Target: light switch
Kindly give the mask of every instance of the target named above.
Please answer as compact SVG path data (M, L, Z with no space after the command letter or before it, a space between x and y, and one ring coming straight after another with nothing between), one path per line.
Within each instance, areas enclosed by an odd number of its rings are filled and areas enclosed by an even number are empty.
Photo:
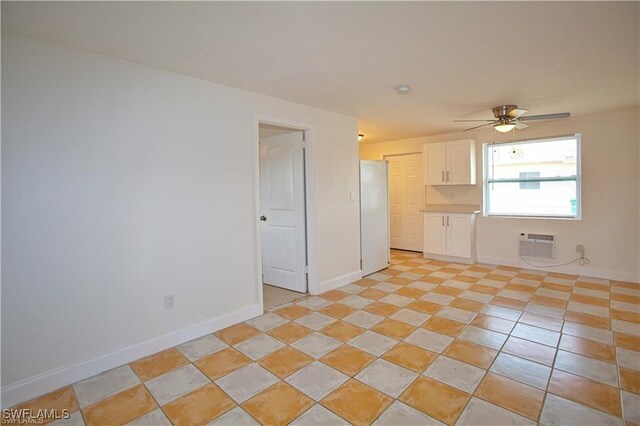
M353 191L352 190L349 194L350 198L351 201L355 201L356 199L356 193Z

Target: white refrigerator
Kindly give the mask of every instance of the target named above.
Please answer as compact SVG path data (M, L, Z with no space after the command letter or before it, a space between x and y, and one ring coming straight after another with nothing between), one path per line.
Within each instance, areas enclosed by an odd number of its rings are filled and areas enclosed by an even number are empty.
M361 268L364 276L389 267L390 255L388 177L386 161L376 161L360 160L360 194L361 236Z

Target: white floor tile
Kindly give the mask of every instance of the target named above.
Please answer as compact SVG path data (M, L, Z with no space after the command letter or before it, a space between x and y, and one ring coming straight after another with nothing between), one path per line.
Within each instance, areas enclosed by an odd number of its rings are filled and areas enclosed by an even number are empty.
M356 379L394 398L399 397L402 393L418 375L411 371L382 359L378 359L355 376Z
M536 425L536 423L528 419L478 398L472 397L456 423L456 425L475 426L493 426L498 425L502 426L513 425Z
M558 350L556 358L554 368L581 376L589 378L596 381L616 387L618 386L618 374L617 367L613 364L608 363L591 358L561 350Z
M431 364L423 374L434 379L468 393L473 393L481 381L485 374L485 370L470 365L441 355Z
M348 344L362 350L375 356L380 356L383 354L396 344L399 343L394 339L369 331L365 331L365 332L355 337L348 342Z
M108 397L114 394L139 384L140 380L129 366L125 365L103 373L77 383L73 385L80 407L83 408Z
M230 396L236 403L240 404L249 399L261 391L278 382L280 380L268 371L256 364L250 364L239 369L234 372L215 381L215 384Z
M290 384L316 401L319 401L337 388L350 378L342 373L320 362L315 361L287 378L286 382Z
M177 350L187 357L191 362L201 358L226 348L228 345L211 333L200 338L187 342L176 347Z
M504 353L499 353L490 369L490 371L535 387L545 390L551 373L551 368L514 356Z
M317 359L328 353L342 344L341 342L327 336L317 333L313 333L295 342L291 346Z
M255 361L268 355L285 346L282 342L266 334L259 334L259 335L234 346L236 349Z
M441 353L454 339L448 336L420 328L418 328L403 340L406 342L433 352Z
M163 405L211 382L210 380L193 365L189 364L144 383L157 402L161 405Z
M444 426L444 424L399 401L395 401L384 413L379 416L377 420L372 424L375 426L420 426L424 425L435 426Z
M540 423L546 426L562 426L569 425L582 426L587 425L610 426L622 426L622 420L612 416L585 406L549 393L546 397L540 418Z

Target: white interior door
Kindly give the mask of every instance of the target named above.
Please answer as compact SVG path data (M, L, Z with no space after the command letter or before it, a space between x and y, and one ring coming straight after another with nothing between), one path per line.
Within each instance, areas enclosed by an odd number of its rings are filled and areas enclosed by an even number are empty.
M305 189L303 132L294 132L260 139L260 193L262 249L262 263L263 283L300 292L307 292L306 260Z
M389 245L389 215L388 192L387 161L368 161L362 160L360 164L360 197L361 219L361 240L362 272L365 276L388 267L390 254Z
M423 220L421 210L424 206L424 195L422 154L409 154L387 157L389 165L389 177L391 232L391 248L423 252Z

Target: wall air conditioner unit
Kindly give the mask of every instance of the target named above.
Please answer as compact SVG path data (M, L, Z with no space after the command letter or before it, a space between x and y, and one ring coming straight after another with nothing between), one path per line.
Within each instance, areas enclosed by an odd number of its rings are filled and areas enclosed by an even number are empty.
M528 257L545 258L551 259L555 258L555 236L551 235L526 233L521 233L519 240L519 255Z

